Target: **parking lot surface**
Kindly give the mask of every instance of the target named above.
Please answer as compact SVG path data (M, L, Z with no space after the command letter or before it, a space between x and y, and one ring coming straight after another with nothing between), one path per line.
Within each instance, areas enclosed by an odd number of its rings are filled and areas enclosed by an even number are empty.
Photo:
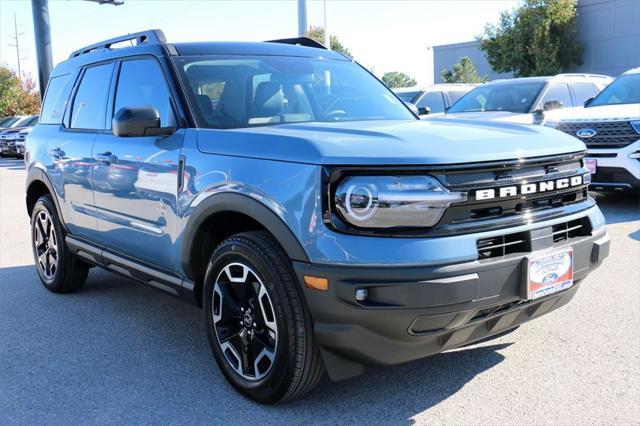
M256 405L240 396L226 382L216 367L207 342L202 311L170 296L94 267L83 290L70 296L48 293L37 279L29 244L29 225L24 206L24 168L21 160L0 158L0 424L31 423L205 423L246 424L258 422L288 424L311 423L528 424L640 424L640 207L638 199L622 194L596 196L606 216L611 240L611 254L602 267L587 278L572 303L501 338L392 368L370 368L364 376L334 384L326 379L313 391L295 402L273 407Z

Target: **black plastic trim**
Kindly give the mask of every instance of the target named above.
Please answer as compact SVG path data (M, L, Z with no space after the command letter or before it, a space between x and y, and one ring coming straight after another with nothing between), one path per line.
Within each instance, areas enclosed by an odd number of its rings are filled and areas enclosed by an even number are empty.
M285 223L273 212L263 204L245 195L237 193L219 193L210 196L201 202L192 213L186 226L182 246L181 261L185 273L188 278L194 280L197 274L190 262L195 250L194 243L197 233L203 223L213 215L223 212L234 212L243 214L250 217L262 225L275 237L287 254L289 258L295 261L309 262L308 257L298 240Z

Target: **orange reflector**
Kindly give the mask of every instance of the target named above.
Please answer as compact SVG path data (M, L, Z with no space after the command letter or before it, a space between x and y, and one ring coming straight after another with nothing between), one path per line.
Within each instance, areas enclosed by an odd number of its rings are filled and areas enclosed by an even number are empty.
M324 278L308 276L304 276L304 280L306 287L311 289L323 291L328 291L328 279Z

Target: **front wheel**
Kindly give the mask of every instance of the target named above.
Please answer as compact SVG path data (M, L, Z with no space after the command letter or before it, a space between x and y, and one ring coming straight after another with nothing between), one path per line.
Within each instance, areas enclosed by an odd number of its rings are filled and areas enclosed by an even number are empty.
M75 291L82 287L87 278L89 266L83 262L75 258L68 249L64 240L64 232L57 214L57 210L51 197L47 195L39 198L34 207L31 219L32 248L36 269L43 285L49 290L55 293L67 293Z
M211 257L205 278L205 309L209 342L218 365L226 378L234 388L249 398L262 403L273 403L292 399L306 392L315 386L322 376L324 369L313 333L311 319L305 306L288 258L274 239L267 232L247 232L230 237L220 244Z

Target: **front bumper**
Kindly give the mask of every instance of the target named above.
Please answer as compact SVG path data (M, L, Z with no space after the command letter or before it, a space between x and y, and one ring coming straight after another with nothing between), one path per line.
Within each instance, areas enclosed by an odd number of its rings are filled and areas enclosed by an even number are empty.
M326 277L329 281L329 291L316 291L302 286L314 323L314 329L330 378L337 380L360 374L366 365L391 365L418 359L498 334L551 311L567 303L577 291L579 283L609 255L609 238L603 226L590 235L570 240L566 243L525 254L513 254L498 258L432 267L357 267L294 263L294 268L302 284L305 276ZM523 293L526 283L526 257L548 250L557 250L571 246L574 252L574 286L561 292L533 301L527 301ZM366 303L355 301L355 289L367 288L369 296Z
M597 162L596 173L592 176L591 189L600 190L619 190L636 189L640 188L640 158L631 158L640 153L640 140L639 140L623 148L615 149L589 149L584 158L594 158Z

